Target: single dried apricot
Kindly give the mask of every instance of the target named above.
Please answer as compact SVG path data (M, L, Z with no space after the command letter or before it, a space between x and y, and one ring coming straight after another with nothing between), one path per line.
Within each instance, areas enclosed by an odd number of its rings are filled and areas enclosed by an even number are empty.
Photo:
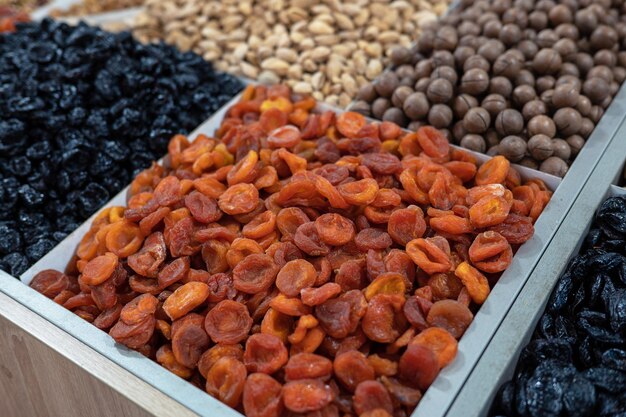
M258 173L257 163L259 159L257 151L251 150L243 157L239 160L227 174L227 182L229 186L241 183L248 183L253 181L256 177Z
M320 240L327 244L337 246L344 245L353 239L355 235L355 228L353 222L338 214L334 213L328 213L322 215L315 220L315 227L319 236Z
M369 302L368 307L361 324L363 331L369 339L379 343L391 343L400 335L399 326L396 319L396 314L400 312L404 303L404 295L376 294Z
M296 126L290 125L280 126L276 128L272 131L268 133L268 146L275 149L280 148L292 148L299 144L302 139L302 135L300 131Z
M161 269L158 275L158 280L159 284L162 288L166 288L175 283L185 278L190 268L190 261L189 257L182 257L176 259Z
M207 333L215 343L225 343L234 344L244 340L247 336L252 326L252 320L246 307L242 304L235 301L227 300L223 300L210 310L206 316L204 327Z
M420 238L424 235L426 228L423 212L419 207L413 205L406 208L393 211L389 219L387 230L392 239L397 243L404 246L408 244L412 240Z
M200 358L197 365L199 373L206 379L208 372L215 363L222 358L227 357L232 357L240 361L243 361L243 349L241 345L237 344L216 344L216 345L205 351Z
M476 174L475 179L476 185L499 184L504 184L508 174L510 166L510 162L503 156L499 155L494 157L482 165L481 165Z
M435 354L432 350L420 344L410 344L400 359L399 364L399 378L411 386L415 386L421 390L425 390L429 387L436 377L439 371L439 363Z
M458 339L461 337L473 319L473 315L467 307L457 301L451 300L442 300L434 303L430 309L427 318L429 325L442 328L449 332L452 336Z
M461 280L467 289L472 300L477 304L483 304L490 292L489 283L482 273L481 273L466 262L463 262L458 265L455 271L455 275Z
M447 366L456 356L458 348L458 343L454 336L447 331L446 329L438 327L430 327L419 333L410 343L413 344L421 344L433 351L437 358L440 368Z
M522 244L531 238L534 233L534 227L532 223L532 219L530 217L526 217L511 213L503 222L490 228L490 230L497 232L503 236L511 244Z
M283 236L283 239L293 239L294 236L299 226L310 221L307 215L300 208L294 207L282 208L276 218L276 224Z
M167 207L162 207L140 220L139 226L141 233L145 236L149 235L153 229L157 227L171 211L171 209Z
M331 388L318 379L302 379L288 382L283 387L283 399L285 407L290 410L297 413L305 413L322 409L332 401L333 395Z
M209 337L205 331L203 324L204 322L204 317L198 314L192 313L174 322L171 331L171 341L173 352L178 362L189 368L195 368L199 361L203 352L207 349L210 343Z
M58 296L63 291L68 289L70 285L69 277L59 271L48 269L40 272L35 275L29 285L29 286L45 296L52 299Z
M430 204L429 195L418 185L417 181L418 175L416 169L413 168L409 168L402 171L399 177L401 183L404 190L410 198L410 203L417 203L421 205L426 205Z
M294 236L294 242L300 250L311 256L322 256L327 255L330 251L330 247L322 241L320 236L318 233L314 222L307 222L298 227Z
M466 183L472 180L476 174L477 170L477 167L475 163L463 161L452 161L444 163L444 166L455 176L461 179L462 183Z
M511 205L502 197L489 197L487 196L478 201L478 202L470 207L469 214L469 218L472 225L477 228L483 228L497 225L503 222L509 214Z
M291 316L302 316L310 313L310 309L307 305L306 307L299 298L288 298L283 294L279 294L270 301L269 305L276 310L284 314Z
M435 300L446 299L456 299L463 287L463 283L455 276L453 272L445 273L434 274L430 276L427 283Z
M197 191L194 191L184 197L184 201L185 205L189 210L193 218L200 223L210 223L218 221L222 216L223 213L219 210L218 206L215 200Z
M210 198L217 199L226 191L227 187L215 178L207 177L201 177L193 180L193 184L194 188L206 196Z
M177 362L175 358L171 347L169 344L165 344L158 349L156 353L156 361L169 371L182 378L187 379L191 378L193 371L189 368Z
M131 325L126 324L120 320L109 330L109 335L114 338L116 342L123 344L132 349L137 349L146 344L152 337L155 327L156 319L151 315L141 322Z
M417 131L417 140L424 153L429 156L435 158L443 158L449 155L450 147L448 141L442 132L430 126L422 126Z
M335 283L329 282L317 288L306 288L302 289L300 293L302 301L305 305L312 306L316 306L322 304L326 301L340 294L341 292L341 286Z
M121 304L117 303L114 306L102 311L96 318L93 322L95 326L102 330L107 330L117 322L119 318L122 308Z
M291 316L284 314L270 307L265 314L261 323L261 333L274 335L280 338L283 343L288 342L288 337L291 332L294 319Z
M356 388L353 401L354 410L360 415L378 409L382 409L391 414L394 408L391 397L384 385L377 381L362 381Z
M354 112L346 112L337 116L336 125L338 131L343 135L348 138L352 138L356 137L359 132L366 124L366 120L364 116L358 113Z
M310 353L301 353L291 356L285 368L285 381L304 379L314 379L318 378L326 380L331 376L333 369L333 365L331 361L325 357Z
M429 220L429 224L432 229L438 232L453 235L458 235L472 232L473 228L470 220L464 217L460 217L453 214L443 215L444 216L432 217Z
M364 354L356 350L351 350L337 356L333 363L333 367L336 378L341 382L343 386L351 392L354 392L358 385L364 381L375 379L375 373L374 369Z
M199 282L189 282L175 290L173 294L169 296L163 305L163 309L168 316L173 320L180 318L205 302L209 294L209 289L206 284Z
M287 262L280 270L276 278L276 287L284 294L289 297L297 297L303 289L311 287L315 284L317 273L313 265L304 259L297 259Z
M451 209L455 203L455 199L450 186L442 173L437 173L434 181L428 192L429 200L432 206L438 209L445 210Z
M369 301L375 296L379 294L400 295L404 295L406 287L404 276L398 273L383 273L378 276L364 291L365 298Z
M274 262L272 258L264 254L253 254L246 257L233 268L233 280L235 288L240 291L250 294L255 294L268 289L274 282L279 270L278 266Z
M123 306L120 313L120 319L125 323L129 325L134 325L142 322L151 316L155 314L158 304L158 299L150 294L142 294Z
M258 191L253 184L249 184L239 183L228 188L225 192L220 195L218 202L219 208L224 212L231 215L242 214L248 213L254 210L257 206L259 202L259 195Z
M372 203L376 198L379 188L378 183L373 178L366 178L360 180L341 184L337 187L340 193L347 203L359 206L366 206Z
M249 372L259 372L269 374L274 373L286 364L288 359L288 353L286 347L277 336L266 334L255 334L247 338L244 355L244 362Z
M361 291L357 290L349 290L341 296L327 301L315 308L315 316L319 321L322 328L331 336L339 339L344 338L357 329L360 320L367 310L367 302Z
M430 274L441 272L448 272L452 266L449 255L449 246L447 251L439 247L435 241L431 238L424 239L420 238L410 241L406 246L406 251L416 265L417 265L427 273Z
M469 256L474 266L482 271L490 273L495 273L504 271L510 265L512 258L512 248L506 239L498 233L493 231L487 231L476 236L476 237L469 249Z
M81 279L84 284L89 285L97 285L101 284L111 277L118 264L118 258L115 254L108 252L103 255L96 257L87 263L82 272Z
M268 210L257 216L253 220L249 222L244 226L242 230L244 237L252 239L258 239L263 237L267 235L273 231L275 227L276 223L276 216L273 212Z
M270 376L262 373L254 373L249 375L246 381L243 392L243 406L246 417L281 417L283 408L282 395L282 385Z
M233 408L238 407L242 395L247 374L246 367L238 360L232 357L223 357L216 362L210 369L207 374L206 388L206 392L220 401Z
M358 249L365 253L368 249L380 250L384 250L391 246L393 242L389 234L381 229L375 228L365 228L358 233L355 238L355 243Z

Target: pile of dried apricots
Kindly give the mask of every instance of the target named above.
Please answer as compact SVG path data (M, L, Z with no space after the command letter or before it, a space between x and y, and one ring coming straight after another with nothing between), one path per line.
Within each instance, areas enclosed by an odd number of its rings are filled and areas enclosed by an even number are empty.
M499 276L511 263L514 250L533 235L533 225L552 195L539 179L522 184L519 173L502 157L495 157L479 167L471 153L451 148L443 135L429 126L408 134L392 123L369 123L358 113L314 112L314 99L296 95L284 86L248 87L239 103L230 108L214 139L200 135L191 143L183 135L172 138L164 165L154 165L137 176L130 186L128 207L110 207L99 214L80 244L66 274L48 269L35 276L31 286L109 334L118 342L136 350L249 417L314 416L408 416L441 369L454 359L460 339Z

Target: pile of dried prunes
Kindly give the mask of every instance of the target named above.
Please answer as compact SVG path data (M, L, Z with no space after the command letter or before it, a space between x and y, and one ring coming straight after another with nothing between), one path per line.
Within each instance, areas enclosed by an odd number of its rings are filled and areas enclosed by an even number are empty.
M559 280L531 341L522 351L513 379L502 387L492 407L491 416L548 417L573 416L577 417L626 416L626 197L611 197L603 203L580 252L570 263L565 274Z
M47 19L39 23L19 24L16 33L0 35L0 268L17 276L46 253L131 181L135 174L166 154L171 135L190 132L224 104L242 88L241 82L232 76L216 72L210 64L194 53L184 53L164 44L144 45L133 39L130 33L112 34L84 24L72 26Z

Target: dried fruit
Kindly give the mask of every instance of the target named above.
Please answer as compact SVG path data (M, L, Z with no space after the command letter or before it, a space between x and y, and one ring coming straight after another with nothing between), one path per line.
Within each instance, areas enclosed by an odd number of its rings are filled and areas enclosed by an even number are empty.
M334 113L312 114L311 98L292 94L285 86L249 86L240 102L231 107L215 139L202 135L189 142L184 136L174 136L169 147L169 164L144 170L133 183L127 207L108 208L97 216L79 248L79 259L68 267L69 276L46 270L32 280L34 287L83 318L108 331L117 340L152 357L154 351L162 365L197 384L204 378L208 393L249 415L280 416L283 405L291 413L317 413L330 416L375 413L410 413L441 368L452 361L457 351L457 343L491 289L481 271L500 271L510 263L515 243L531 236L533 217L521 217L512 209L514 198L506 184L521 185L514 173L502 184L486 184L467 189L461 184L472 184L474 171L466 167L448 169L446 163L457 160L476 168L475 159L442 145L440 134L427 130L421 144L389 123L378 126L351 114L335 120ZM622 329L621 299L615 298L611 315L585 313L586 332L612 338L598 322L609 316L612 325ZM506 213L496 225L484 202L500 198ZM543 192L544 185L536 181L526 186ZM262 398L264 388L277 398Z

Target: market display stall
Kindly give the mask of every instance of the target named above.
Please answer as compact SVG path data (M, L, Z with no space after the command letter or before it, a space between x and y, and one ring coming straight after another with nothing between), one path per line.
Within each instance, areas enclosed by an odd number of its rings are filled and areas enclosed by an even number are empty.
M0 268L1 316L4 379L1 385L11 399L29 399L32 415L202 415L213 416L352 415L356 416L609 415L620 410L619 388L626 384L623 331L623 201L617 197L624 167L624 50L626 27L621 2L483 1L447 5L422 2L332 2L318 5L296 0L284 2L149 2L138 9L85 18L92 24L130 22L136 37L111 34L71 20L67 24L45 19L0 36L3 109L0 121L0 179ZM579 249L593 252L600 260L572 261ZM7 415L21 415L20 400L10 400ZM47 375L66 369L54 382L36 376L41 367ZM32 16L39 20L51 12L51 5ZM67 393L60 402L52 385ZM96 404L84 401L105 391ZM51 359L34 363L33 354Z

